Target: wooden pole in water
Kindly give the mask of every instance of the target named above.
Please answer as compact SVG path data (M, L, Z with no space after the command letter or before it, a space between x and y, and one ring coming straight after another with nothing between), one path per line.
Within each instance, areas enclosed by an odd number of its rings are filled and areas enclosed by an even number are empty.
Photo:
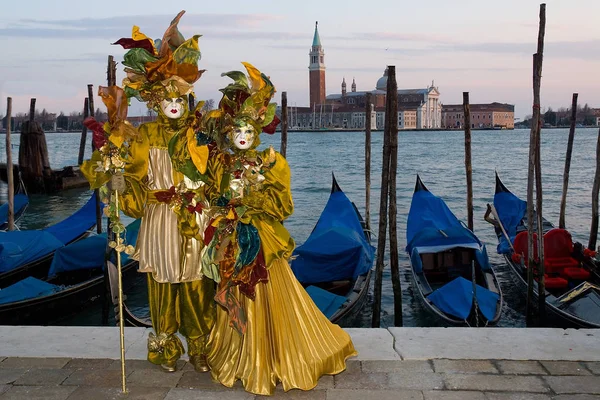
M12 156L11 147L11 129L12 107L12 97L7 97L6 132L6 153L7 159L6 166L8 189L8 230L11 231L15 229L14 220L14 181Z
M467 186L467 214L468 228L472 231L474 231L473 201L472 171L471 142L471 128L469 96L469 92L463 92L463 109L464 113L465 153L465 162Z
M390 141L389 174L389 224L390 246L390 266L394 299L394 326L403 326L401 281L400 280L397 229L397 203L396 180L398 152L398 123L397 86L395 72L395 66L389 66L388 71L387 92L392 94L387 102L389 105L389 123L388 128L390 132L389 137Z
M283 91L281 95L281 117L282 115L281 122L281 142L280 153L284 158L286 157L287 147L288 125L288 115L287 96L287 92Z
M535 136L536 126L539 121L540 110L539 99L536 103L535 96L535 87L536 81L535 72L537 68L537 58L535 54L533 58L534 72L533 76L534 86L534 100L532 116L532 124L530 134L528 171L527 192L527 215L528 247L527 274L528 289L527 293L526 314L526 322L528 327L535 326L533 301L534 289L533 291L534 279L533 270L535 266L534 243L534 194L534 184L535 158L536 154L535 147L537 142Z
M567 194L572 151L575 131L576 121L577 107L578 93L573 93L572 97L571 120L567 148L563 178L563 188L560 209L559 224L559 228L565 229L566 225L565 219Z
M588 243L588 248L595 251L598 233L599 215L598 207L599 205L600 177L600 130L599 130L597 143L596 158L596 169L593 186L592 195L592 218L589 242Z
M536 152L535 162L537 223L539 263L538 266L538 325L541 326L545 325L546 317L545 272L544 258L543 223L543 217L542 204L543 196L542 181L541 158L541 129L542 123L539 109L535 136L536 140L536 144L535 148ZM534 103L540 105L540 93L542 73L544 42L546 18L546 4L541 4L539 15L539 29L536 59L537 57L534 85Z
M102 233L102 211L101 209L99 192L96 188L95 192L96 196L96 229L98 234ZM94 102L93 85L88 83L88 98L89 112L89 116L94 117L95 115L94 106ZM93 139L92 142L92 151L96 150ZM111 67L109 65L109 70Z
M78 160L78 165L82 164L84 160L85 149L87 137L87 127L82 123L82 131L81 135L79 151ZM84 100L83 121L89 116L89 99L86 97Z
M365 140L365 210L365 225L369 233L371 228L370 207L371 178L371 131L372 99L372 94L368 91L366 94L366 99Z
M35 98L31 98L30 103L30 109L28 118L30 124L34 122L35 114L36 100Z
M379 227L377 251L376 264L376 270L374 288L374 297L372 311L372 327L376 328L380 327L381 300L382 294L382 278L384 266L384 260L386 236L388 205L390 153L391 149L390 144L390 114L388 106L390 96L397 96L397 93L391 93L389 85L389 75L388 78L388 84L386 98L386 108L384 128L384 134L382 164L381 189L379 215Z

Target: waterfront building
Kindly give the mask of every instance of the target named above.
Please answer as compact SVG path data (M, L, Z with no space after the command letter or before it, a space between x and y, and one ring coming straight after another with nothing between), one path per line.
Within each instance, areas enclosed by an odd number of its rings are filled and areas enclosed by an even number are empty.
M470 104L470 112L471 116L470 120L471 128L478 129L488 129L493 128L510 129L514 129L514 105L494 102L487 104ZM460 129L464 128L464 113L462 103L455 105L443 105L442 110L442 128L449 129Z

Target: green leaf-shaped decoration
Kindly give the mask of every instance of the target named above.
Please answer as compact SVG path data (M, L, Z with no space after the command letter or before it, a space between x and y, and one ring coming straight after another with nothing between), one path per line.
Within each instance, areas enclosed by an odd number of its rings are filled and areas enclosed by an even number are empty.
M185 63L190 64L197 65L201 55L198 44L198 39L202 35L195 35L186 41L174 51L173 56L174 61L179 64Z

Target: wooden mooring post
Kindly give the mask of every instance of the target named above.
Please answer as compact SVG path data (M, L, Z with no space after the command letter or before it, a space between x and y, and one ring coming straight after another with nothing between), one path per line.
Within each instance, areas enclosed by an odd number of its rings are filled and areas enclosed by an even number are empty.
M14 180L11 143L11 129L12 107L12 97L7 97L6 130L6 158L7 156L6 168L8 188L8 201L7 199L8 207L8 230L11 231L15 229L14 218Z
M566 205L568 185L570 168L574 138L576 123L577 107L578 93L573 93L572 98L570 129L569 134L567 148L563 178L563 184L560 208L559 224L559 228L564 229L566 228L565 213L566 215Z
M371 180L371 132L372 98L372 94L368 91L366 94L366 103L365 110L366 114L365 123L365 225L370 234L371 227L370 206Z
M390 141L389 174L389 224L390 246L390 266L393 292L394 296L394 326L403 326L402 303L402 297L399 267L398 242L397 233L397 191L396 184L398 153L398 106L397 85L395 73L395 66L388 66L388 72L387 91L390 95L385 99L388 105L389 121L388 128L390 132L389 137Z
M392 95L397 97L397 92L394 93L390 92L390 87L389 66L388 69L388 82L386 100L386 109L384 127L381 184L381 189L379 213L379 225L376 264L374 288L374 296L372 310L372 328L380 328L382 287L382 280L384 265L386 234L388 212L390 155L391 149L390 126L390 113L388 107L389 99Z
M82 131L81 135L79 151L78 160L78 165L82 165L83 161L84 161L86 141L87 141L87 127L82 123ZM88 118L89 114L89 100L87 97L84 100L83 115L83 121Z
M469 96L469 92L463 92L464 129L465 139L465 163L467 187L467 214L468 228L472 231L474 231L473 201L472 169L471 144L471 128Z
M44 132L40 124L35 121L35 113L36 99L32 98L30 102L30 108L28 121L23 122L21 129L18 163L22 178L28 193L46 193L55 191L57 188L50 165L46 140Z
M288 125L288 115L287 96L287 92L283 91L281 95L281 117L282 115L281 122L281 140L280 153L284 158L286 157L287 147Z
M600 129L599 129L597 142L596 157L596 168L592 192L592 214L590 234L588 245L588 249L592 250L596 250L596 246L598 233L599 217L599 209L598 211L599 203L600 179Z
M99 192L96 188L95 192L96 196L96 229L98 234L102 233L102 213ZM95 113L94 108L94 102L93 85L88 83L88 98L89 112L89 116L94 117ZM96 150L93 139L91 142L92 151Z

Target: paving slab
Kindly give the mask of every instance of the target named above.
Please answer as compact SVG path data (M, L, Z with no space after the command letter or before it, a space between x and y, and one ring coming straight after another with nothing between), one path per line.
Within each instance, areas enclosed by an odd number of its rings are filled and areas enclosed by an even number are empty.
M358 353L357 360L398 360L401 358L394 349L394 338L389 330L380 328L346 328L345 331L349 334Z
M304 400L327 400L327 390L320 390L316 389L308 391L293 389L286 392L282 391L284 390L278 391L276 390L272 396L263 396L257 395L256 399L274 399L281 400L279 399Z
M423 395L421 391L409 390L360 390L338 389L327 390L327 400L400 400L398 399L407 400L423 400Z
M82 370L75 370L62 384L63 386L67 385L72 386L85 386L108 387L115 387L120 388L122 385L122 381L121 372L118 370Z
M183 374L182 370L169 373L164 371L147 369L141 369L131 372L127 377L128 385L134 386L153 387L166 387L171 388L176 387Z
M505 374L522 375L545 375L548 373L546 371L538 361L528 361L506 360L497 360L496 364L501 373Z
M73 372L73 370L67 369L33 369L29 370L13 383L16 385L31 386L54 385L59 385L67 379Z
M497 369L491 361L487 360L453 360L442 359L438 360L432 360L435 373L452 373L467 374L474 373L472 374L485 373L498 373Z
M542 366L548 371L550 375L591 375L591 372L583 366L580 362L568 361L541 361Z
M116 359L120 358L119 337L119 327L77 327L49 326L45 327L37 326L0 326L0 355L11 357L56 357L79 358L109 358ZM125 328L125 344L126 348L139 341L146 330L145 328Z
M111 359L101 359L103 358L96 359L92 359L74 358L69 361L63 368L70 369L107 369L116 361Z
M508 392L512 391L523 392L532 392L545 393L550 391L545 383L540 377L534 376L498 375L484 375L462 374L447 374L444 379L446 384L446 388L450 390L463 390L486 391L503 391Z
M600 375L600 362L586 362L585 365L592 373L596 375Z
M346 361L346 368L345 372L348 373L353 373L360 372L362 369L362 364L360 360L354 359L350 359Z
M381 373L374 374L362 373L348 373L334 376L334 387L337 389L387 389L388 387L389 378L387 374Z
M23 369L0 369L0 384L4 385L13 383L15 381L21 377L27 370Z
M443 374L412 372L402 372L400 373L390 373L388 381L388 387L391 388L416 390L440 390L444 388Z
M367 360L361 362L362 368L362 372L369 373L385 372L389 373L408 372L421 372L425 373L427 372L431 373L433 370L431 363L427 360Z
M404 359L497 359L520 360L552 360L575 361L600 361L600 329L573 329L539 328L532 329L516 328L412 328L388 328L394 339L394 347L397 353Z
M544 378L555 393L560 394L569 394L573 393L586 394L593 394L600 395L600 379L596 376L548 376Z
M199 400L197 399L205 400L250 400L255 398L255 395L242 391L211 391L199 389L192 389L174 388L169 391L164 400Z
M76 389L75 387L61 386L14 386L2 395L2 400L30 400L34 399L55 400L66 400Z
M549 400L552 398L548 395L544 394L531 393L515 392L507 392L503 393L495 392L496 393L488 392L484 392L488 400Z
M93 387L87 386L77 387L67 399L68 400L126 400L163 400L170 389L166 388L131 387L126 388L128 389L126 394L122 392L120 388Z
M581 394L568 394L566 395L561 395L555 396L554 395L553 400L596 400L600 399L600 396L595 395Z
M484 394L480 392L464 391L443 391L438 390L434 391L423 391L424 400L487 400Z
M65 366L70 360L70 358L52 358L54 357L46 358L39 357L8 357L0 364L0 368L21 368L25 369L36 368L61 368Z

